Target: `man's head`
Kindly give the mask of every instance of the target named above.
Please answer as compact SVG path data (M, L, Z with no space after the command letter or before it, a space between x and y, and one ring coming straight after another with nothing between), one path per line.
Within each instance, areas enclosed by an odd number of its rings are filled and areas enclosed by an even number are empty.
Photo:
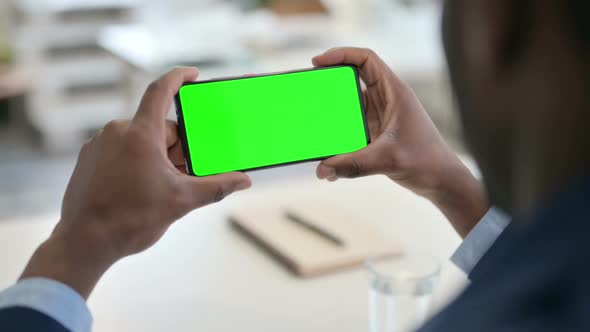
M556 189L571 177L579 173L582 166L580 160L586 132L590 129L587 109L590 94L586 97L590 73L590 0L446 0L443 23L443 36L451 73L467 141L481 167L491 200L509 211L526 207L545 194Z

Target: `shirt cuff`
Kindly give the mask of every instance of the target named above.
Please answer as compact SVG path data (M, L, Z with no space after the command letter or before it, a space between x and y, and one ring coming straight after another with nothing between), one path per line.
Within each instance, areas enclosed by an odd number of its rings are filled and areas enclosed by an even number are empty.
M56 321L72 332L90 332L92 325L92 316L88 308L85 300L75 291L66 285L51 279L43 278L28 278L21 281L0 293L0 309L4 309L14 307L23 307L35 310L48 316Z
M467 274L471 272L479 262L484 255L491 247L504 230L509 224L512 218L498 208L492 207L484 216L465 238L463 242L452 256L451 261L459 268Z

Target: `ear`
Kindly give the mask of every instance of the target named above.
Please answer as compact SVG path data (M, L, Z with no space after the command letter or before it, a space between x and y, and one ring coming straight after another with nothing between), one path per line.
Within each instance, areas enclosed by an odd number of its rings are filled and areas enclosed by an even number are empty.
M466 20L464 35L466 39L466 45L470 45L465 50L465 58L471 68L483 71L478 74L492 73L496 73L520 60L526 47L527 38L529 33L531 12L529 14L529 0L473 0L464 2L467 7L465 20Z

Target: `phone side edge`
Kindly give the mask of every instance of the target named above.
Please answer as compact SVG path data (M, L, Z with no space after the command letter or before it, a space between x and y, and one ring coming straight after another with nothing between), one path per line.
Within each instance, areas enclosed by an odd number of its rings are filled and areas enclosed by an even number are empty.
M371 139L370 132L366 110L363 91L362 86L359 70L355 65L350 64L348 65L344 65L353 69L355 76L360 105L365 131L367 145L371 144Z
M183 84L174 98L176 108L176 112L178 125L178 134L181 141L181 144L184 155L185 167L188 174L192 176L197 176L194 171L191 159L189 145L187 136L182 105L180 97L180 89L188 84Z

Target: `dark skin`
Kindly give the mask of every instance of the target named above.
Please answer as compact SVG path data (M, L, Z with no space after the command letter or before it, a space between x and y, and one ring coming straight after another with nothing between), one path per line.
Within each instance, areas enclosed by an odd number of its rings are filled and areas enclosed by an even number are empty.
M587 148L589 119L587 89L590 77L587 49L574 38L560 0L515 1L511 0L447 0L444 6L444 41L467 140L483 173L488 192L467 170L444 142L411 89L392 72L374 52L365 49L349 48L334 49L313 59L314 65L356 64L360 69L362 78L367 85L365 97L373 143L363 150L323 161L317 169L318 178L332 180L382 174L432 201L443 212L460 235L465 236L489 208L488 200L513 213L525 212L568 185L589 169L590 159ZM150 86L134 119L111 123L84 146L64 199L61 220L50 238L35 252L21 278L38 276L52 278L70 286L85 297L89 296L96 283L112 264L123 257L143 251L155 243L173 222L192 210L217 201L235 191L249 188L250 180L246 174L233 173L204 178L192 178L181 172L182 158L175 125L165 121L165 115L181 83L196 79L197 71L193 68L181 68L171 72Z
M70 286L87 298L102 275L119 259L145 250L159 240L173 222L193 210L219 201L231 193L248 188L251 184L249 177L242 173L230 173L203 178L192 177L180 170L183 160L178 138L176 124L166 121L166 115L173 98L183 82L195 80L198 74L197 68L177 68L150 85L143 98L137 114L131 121L113 121L86 143L82 149L63 200L61 219L48 240L37 249L20 278L39 276L60 281Z
M313 63L317 66L329 66L343 64L353 64L359 68L361 78L367 87L363 92L372 143L366 148L354 153L334 157L320 163L317 172L319 178L334 181L340 178L356 178L371 175L380 174L428 199L443 212L457 232L463 237L472 229L476 221L480 220L489 207L482 185L470 173L445 142L437 130L411 88L404 82L371 50L355 48L336 48L314 58Z

